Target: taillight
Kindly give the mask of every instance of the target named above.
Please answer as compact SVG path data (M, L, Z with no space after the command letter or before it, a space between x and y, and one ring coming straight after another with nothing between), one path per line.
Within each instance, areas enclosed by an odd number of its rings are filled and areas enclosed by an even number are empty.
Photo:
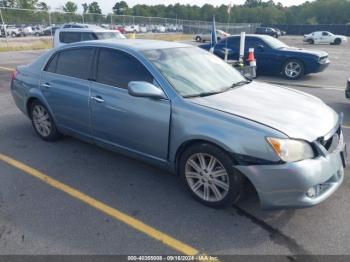
M17 70L14 70L12 73L11 81L12 79L12 81L16 80L17 76L19 73Z

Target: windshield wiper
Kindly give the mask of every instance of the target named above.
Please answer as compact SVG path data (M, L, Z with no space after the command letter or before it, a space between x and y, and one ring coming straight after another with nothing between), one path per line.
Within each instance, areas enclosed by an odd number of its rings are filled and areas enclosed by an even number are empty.
M226 91L216 91L214 92L206 92L190 95L186 95L182 97L186 98L201 97L203 97L217 94L225 92Z
M230 89L240 86L251 83L253 81L251 80L243 80L232 84L230 88L227 89Z
M223 90L210 92L206 92L190 95L186 95L182 97L186 98L201 97L203 97L213 95L221 93L223 93L239 86L241 86L252 82L252 80L242 80L244 81L240 81L233 84L229 87Z

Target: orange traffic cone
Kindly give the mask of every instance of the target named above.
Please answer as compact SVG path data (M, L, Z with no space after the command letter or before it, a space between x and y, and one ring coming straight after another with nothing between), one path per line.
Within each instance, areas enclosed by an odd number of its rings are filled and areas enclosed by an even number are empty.
M250 66L256 66L256 61L254 55L254 48L249 48L249 53L247 61L248 61Z

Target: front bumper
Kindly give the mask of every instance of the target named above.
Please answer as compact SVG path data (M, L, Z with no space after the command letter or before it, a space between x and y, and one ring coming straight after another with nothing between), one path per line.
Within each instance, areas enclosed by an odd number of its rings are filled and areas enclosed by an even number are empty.
M308 67L310 68L306 68L306 73L318 73L323 71L330 65L330 61L331 60L327 59L328 60L322 63L316 62L318 63L313 66Z
M336 191L343 181L345 160L342 159L342 154L346 156L346 147L342 134L338 145L332 153L312 159L278 165L267 165L241 166L235 167L241 172L246 175L255 187L259 197L262 208L267 209L292 207L297 208L313 206L323 201ZM306 194L310 188L317 188L317 193L314 197L310 197Z

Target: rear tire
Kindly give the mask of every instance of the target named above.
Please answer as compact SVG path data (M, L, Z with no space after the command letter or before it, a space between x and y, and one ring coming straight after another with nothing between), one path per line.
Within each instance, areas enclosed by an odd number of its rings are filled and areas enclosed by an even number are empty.
M223 150L213 145L205 143L201 143L190 147L184 151L179 160L179 172L183 183L192 196L198 201L205 205L216 208L222 208L231 206L238 201L243 191L244 185L244 178L242 174L237 171L234 167L235 164L232 158Z
M41 139L52 142L58 140L62 138L62 134L58 131L56 126L51 115L48 110L40 101L36 100L35 100L31 103L30 108L30 116L32 123L34 129Z
M202 41L201 37L197 36L196 38L196 42L201 42Z

